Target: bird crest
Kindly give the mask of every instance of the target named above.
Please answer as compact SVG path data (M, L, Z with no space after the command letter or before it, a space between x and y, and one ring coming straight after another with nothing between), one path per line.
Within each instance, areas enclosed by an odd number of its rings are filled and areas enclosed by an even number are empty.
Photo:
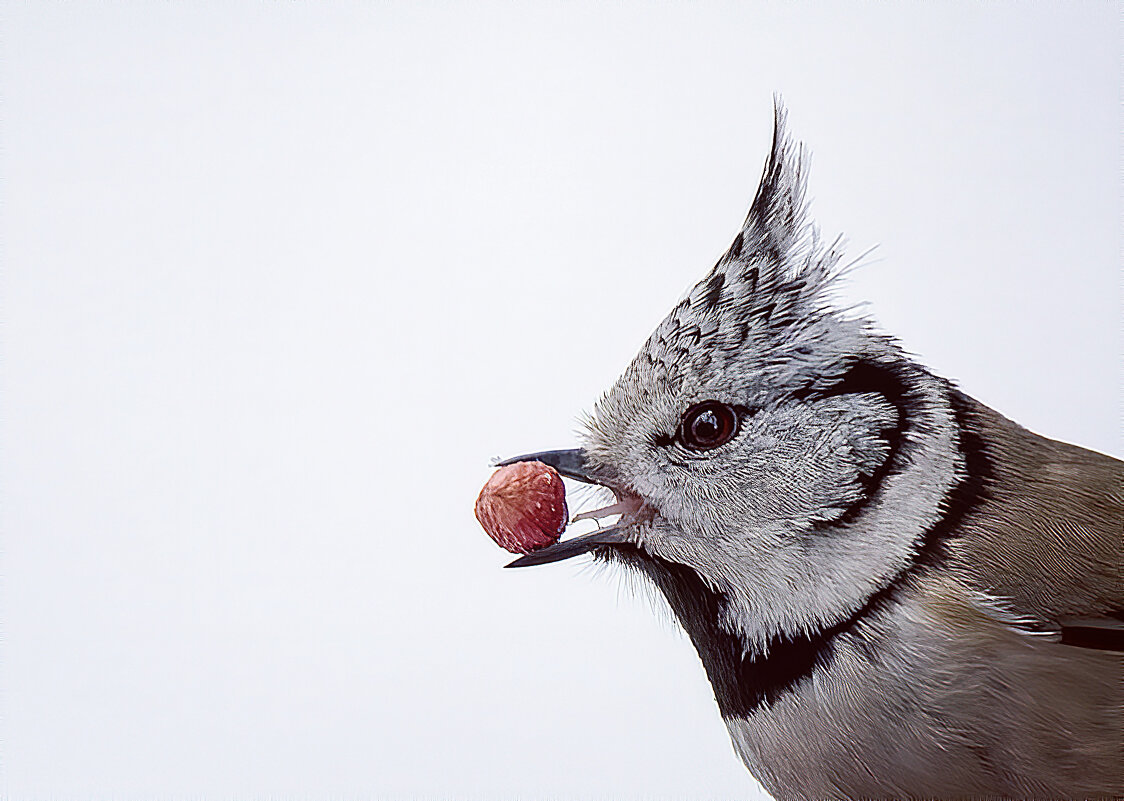
M756 194L743 226L726 252L656 328L638 357L674 383L729 366L730 359L747 353L768 354L772 361L805 360L828 333L840 319L830 305L830 290L839 273L840 238L825 246L814 223L809 220L805 198L807 157L803 146L788 135L785 109L777 100L772 147Z

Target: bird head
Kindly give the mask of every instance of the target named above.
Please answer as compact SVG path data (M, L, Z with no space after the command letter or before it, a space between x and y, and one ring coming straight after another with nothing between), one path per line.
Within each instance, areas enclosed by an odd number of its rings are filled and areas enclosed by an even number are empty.
M663 320L587 421L584 448L526 455L555 465L564 475L609 487L617 494L618 524L523 557L512 566L539 564L586 552L641 570L662 590L693 639L722 640L740 658L764 657L778 642L806 641L845 621L915 564L925 545L926 531L958 471L949 386L909 360L891 339L875 331L868 321L834 305L830 292L840 273L839 240L826 244L806 215L803 149L787 136L784 110L778 106L772 148L750 212L730 248Z

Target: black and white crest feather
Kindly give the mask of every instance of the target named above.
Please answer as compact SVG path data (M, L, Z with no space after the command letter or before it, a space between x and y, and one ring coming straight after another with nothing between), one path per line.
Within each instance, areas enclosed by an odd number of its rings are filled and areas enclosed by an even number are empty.
M839 344L863 327L862 321L846 321L830 302L831 289L840 272L840 238L825 246L814 223L807 215L805 166L808 159L803 146L790 138L786 125L786 112L777 100L772 147L751 208L740 231L725 254L653 332L641 355L658 371L674 382L717 368L727 368L750 353L767 354L773 367L797 367L815 351L821 351L814 360L821 365L832 357L824 351L825 342Z

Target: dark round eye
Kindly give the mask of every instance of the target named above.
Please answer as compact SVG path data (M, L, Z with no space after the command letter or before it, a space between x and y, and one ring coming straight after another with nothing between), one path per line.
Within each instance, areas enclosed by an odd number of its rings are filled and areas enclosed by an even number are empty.
M687 447L697 450L709 450L720 446L730 441L737 434L739 420L736 411L726 404L716 401L705 401L690 408L683 418L681 429L683 442Z

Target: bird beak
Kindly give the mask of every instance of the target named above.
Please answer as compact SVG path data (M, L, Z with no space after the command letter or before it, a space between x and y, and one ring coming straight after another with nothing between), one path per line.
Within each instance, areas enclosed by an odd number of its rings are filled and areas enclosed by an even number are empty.
M520 462L537 461L553 467L560 475L587 483L594 484L601 483L588 473L585 466L585 449L571 449L567 450L546 451L521 455L498 462L495 466L500 467Z
M586 553L599 546L628 544L630 540L624 535L619 527L609 527L572 539L558 542L545 548L531 552L504 566L508 568L529 567L563 560Z
M620 526L612 526L552 545L525 555L505 566L509 568L534 566L563 560L586 553L599 546L629 544ZM535 461L551 466L562 476L591 484L604 485L587 470L584 449L571 449L539 452L521 455L498 462L495 466L500 467L520 462Z

